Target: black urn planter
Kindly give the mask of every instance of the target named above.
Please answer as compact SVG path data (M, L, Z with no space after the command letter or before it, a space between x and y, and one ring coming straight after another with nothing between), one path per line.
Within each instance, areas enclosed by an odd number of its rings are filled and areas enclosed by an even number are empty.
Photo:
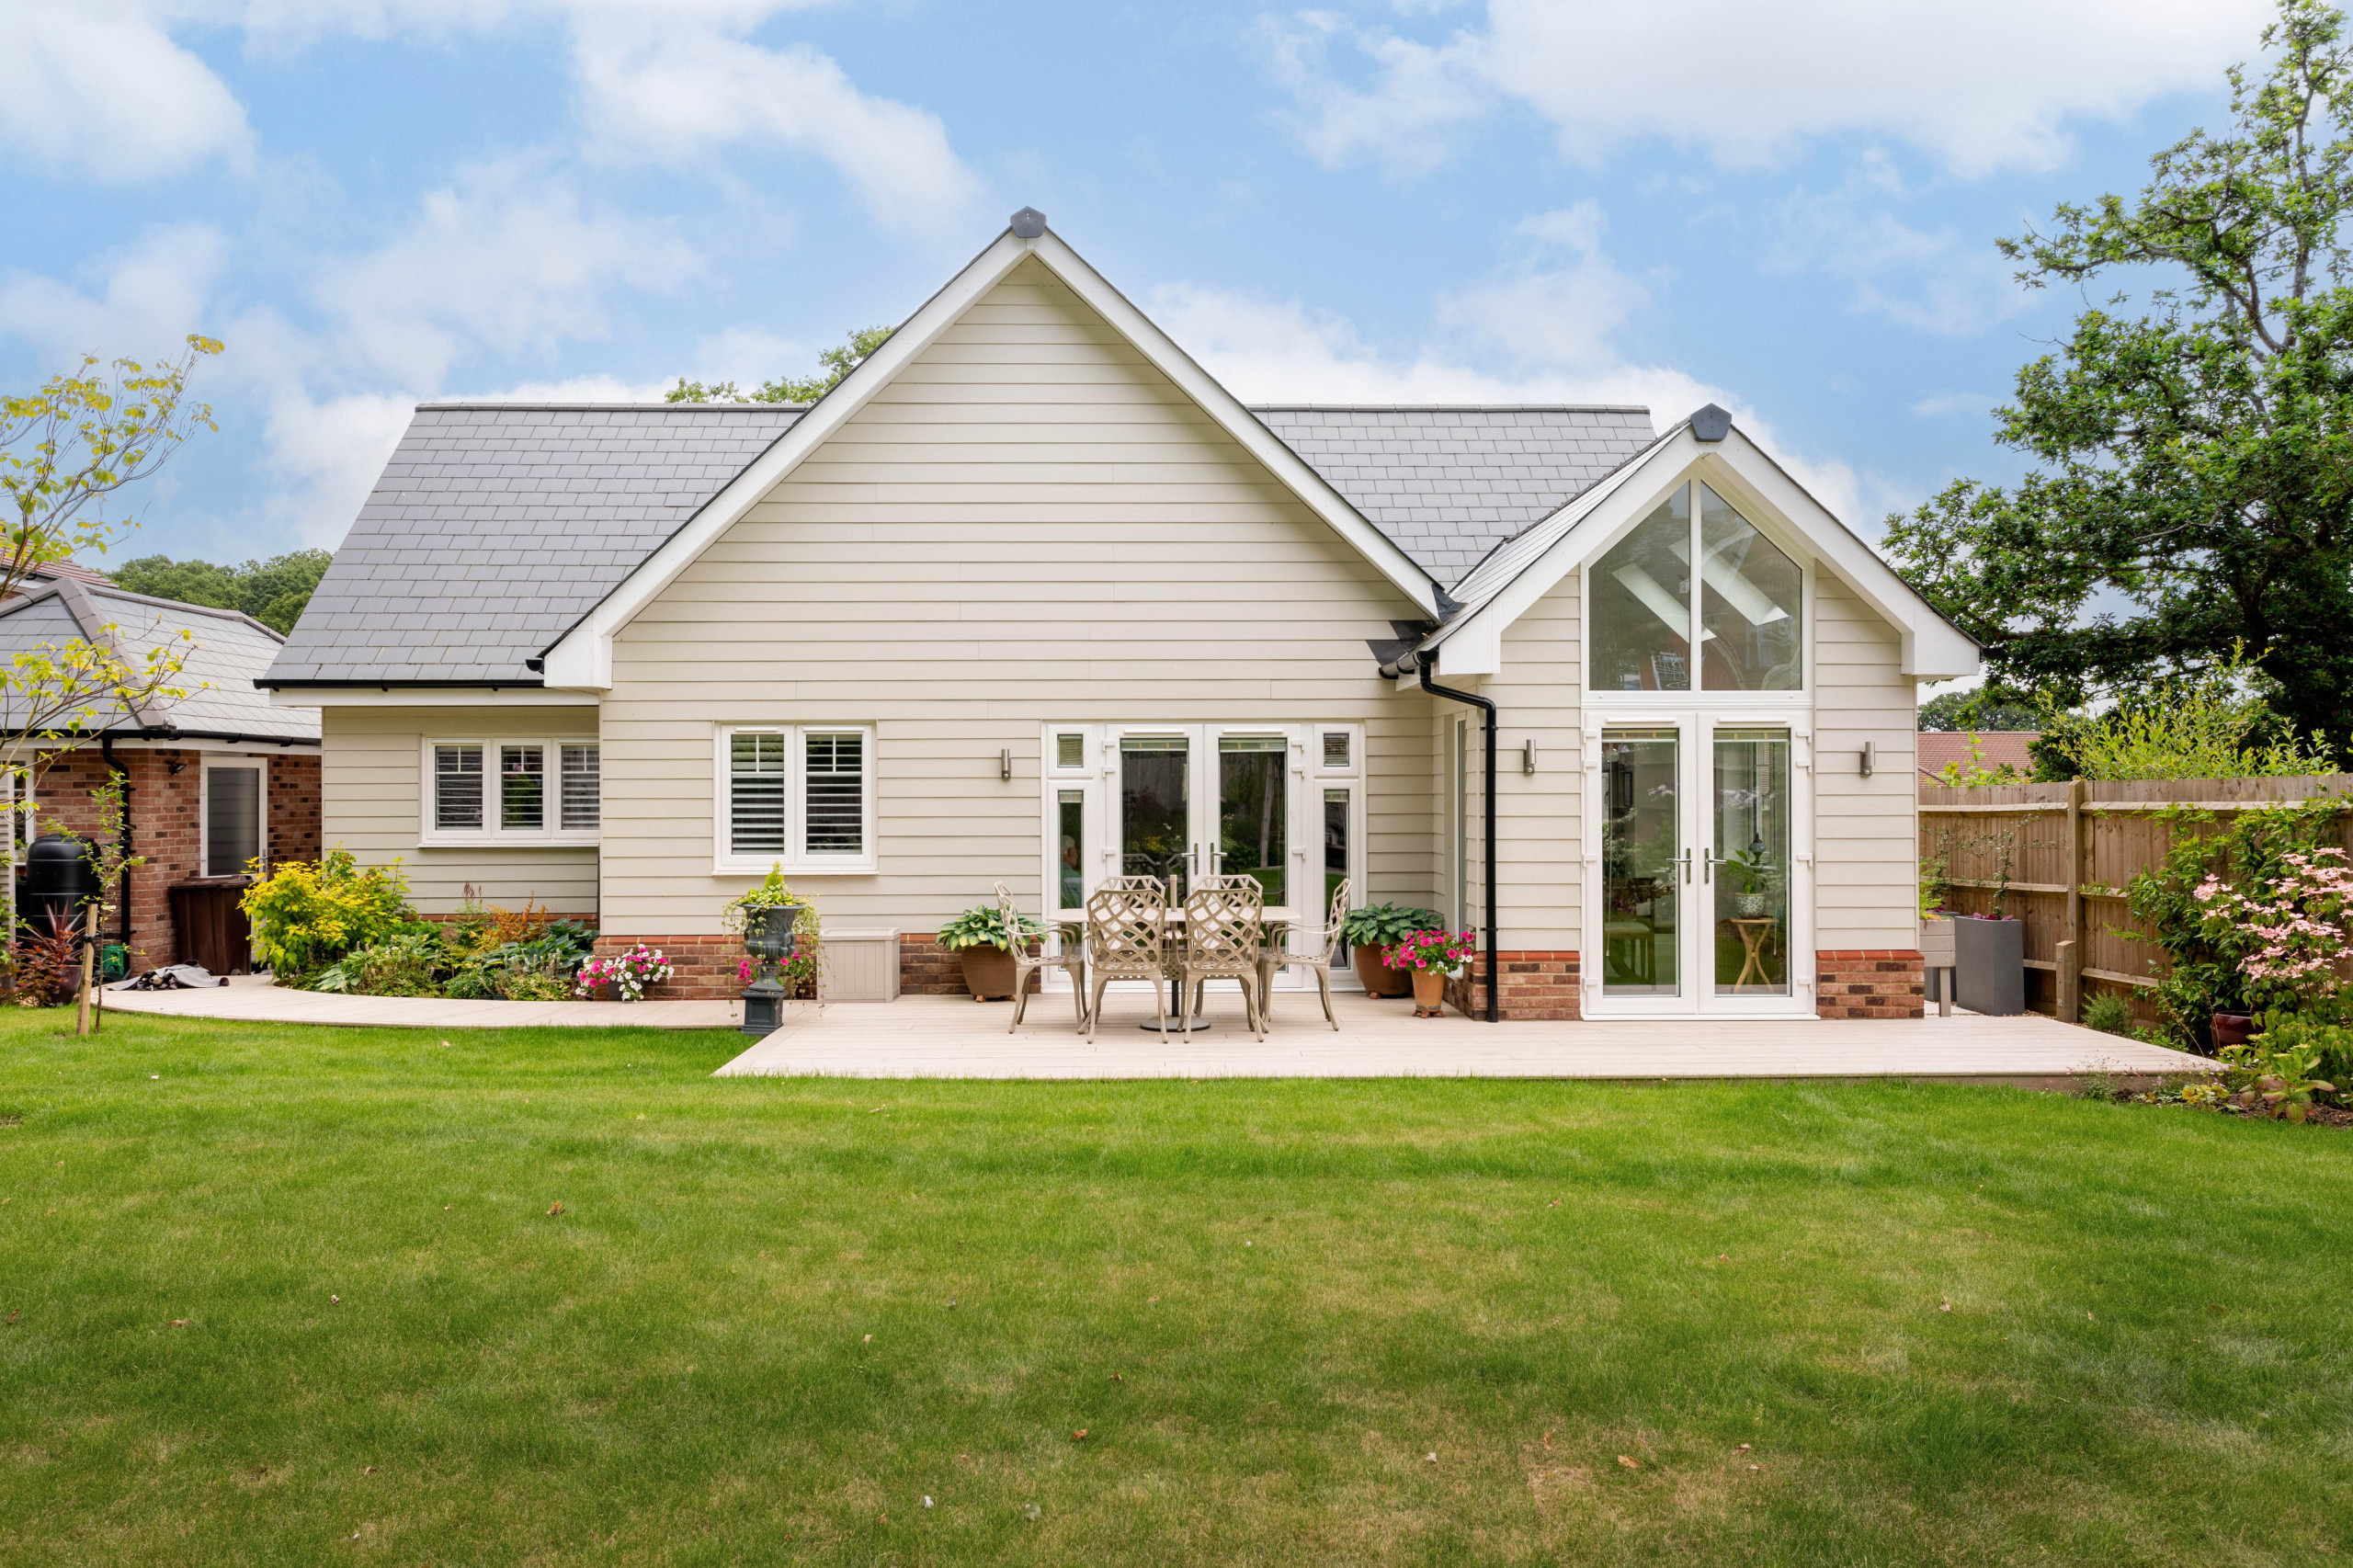
M1952 921L1956 965L1955 1001L1966 1010L1991 1016L2016 1016L2025 1012L2024 922L2016 919L1995 920L1961 916Z
M795 955L797 923L806 905L790 904L756 907L745 912L745 947L754 967L754 976L744 994L744 1019L738 1029L746 1034L759 1038L774 1031L782 1022L782 1006L789 994L780 982L782 967Z

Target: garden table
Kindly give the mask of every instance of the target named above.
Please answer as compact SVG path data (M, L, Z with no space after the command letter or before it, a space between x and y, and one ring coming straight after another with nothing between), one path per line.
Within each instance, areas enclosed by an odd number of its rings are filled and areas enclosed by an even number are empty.
M1262 907L1262 944L1279 946L1287 934L1288 928L1297 918L1295 911L1287 904ZM1181 907L1170 907L1165 914L1170 941L1181 942L1185 914ZM1084 921L1061 921L1065 942L1074 937L1084 941ZM1172 1018L1179 1010L1180 983L1173 975L1169 981L1170 993L1169 1012ZM1207 1020L1196 1017L1190 1028L1195 1032L1210 1029L1211 1026ZM1160 1032L1161 1025L1155 1020L1142 1022L1138 1027L1149 1032Z

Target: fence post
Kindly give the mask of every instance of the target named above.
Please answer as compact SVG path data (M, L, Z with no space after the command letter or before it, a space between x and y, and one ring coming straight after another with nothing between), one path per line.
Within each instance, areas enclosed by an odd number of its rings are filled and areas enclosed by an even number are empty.
M2055 956L2058 963L2057 1017L2062 1022L2079 1023L2084 939L2084 885L2086 840L2084 808L2087 801L2087 783L2080 778L2070 782L2066 812L2066 903L2063 937Z
M2080 949L2074 940L2056 943L2057 1017L2063 1022L2076 1023L2080 1021L2082 980Z

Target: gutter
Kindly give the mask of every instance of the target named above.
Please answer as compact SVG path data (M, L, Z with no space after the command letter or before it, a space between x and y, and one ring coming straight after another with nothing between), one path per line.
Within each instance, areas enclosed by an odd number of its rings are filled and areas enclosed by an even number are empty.
M121 819L118 853L127 860L131 853L133 838L131 802L134 792L126 768L113 754L114 734L108 733L101 735L101 757L106 767L120 782ZM119 872L118 941L124 948L127 964L131 934L131 868L126 863Z
M1434 696L1457 700L1480 710L1483 717L1484 739L1483 816L1484 825L1484 937L1486 967L1484 1019L1491 1023L1500 1022L1497 872L1497 708L1494 700L1468 691L1440 686L1432 680L1428 660L1402 639L1395 642L1373 644L1377 655L1386 647L1396 650L1380 662L1380 674L1390 680L1408 673L1415 674L1422 690Z

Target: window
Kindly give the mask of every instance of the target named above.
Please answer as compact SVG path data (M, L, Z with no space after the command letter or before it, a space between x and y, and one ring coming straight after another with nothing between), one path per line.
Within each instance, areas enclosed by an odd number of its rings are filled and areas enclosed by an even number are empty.
M1323 767L1328 771L1348 771L1351 767L1351 735L1347 730L1324 731L1322 735L1322 751Z
M600 822L599 743L534 738L435 740L426 745L426 842L595 843Z
M1680 485L1590 569L1590 688L1597 691L1795 691L1803 689L1802 567L1707 483L1692 482Z
M1085 737L1083 733L1058 733L1055 736L1055 767L1065 771L1080 769L1086 766L1085 748Z
M765 871L778 862L798 871L875 869L871 829L871 732L862 727L745 727L722 731L719 862L722 869Z
M203 778L203 873L207 878L247 875L265 852L262 822L263 765L257 761L247 765L207 765Z

